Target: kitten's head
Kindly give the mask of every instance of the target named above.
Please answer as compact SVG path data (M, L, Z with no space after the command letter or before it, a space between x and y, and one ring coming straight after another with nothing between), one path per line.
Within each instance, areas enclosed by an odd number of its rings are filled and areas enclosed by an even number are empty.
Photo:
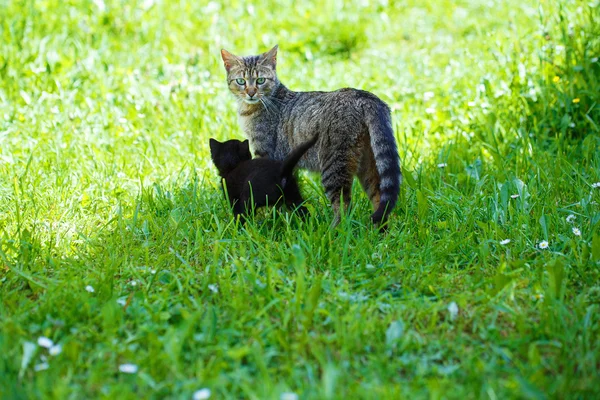
M213 162L217 168L221 176L223 176L237 167L241 162L249 160L252 158L249 146L249 141L229 140L225 142L220 142L211 138L209 142L210 145L211 155Z
M227 80L229 88L236 98L249 104L255 104L259 102L262 97L268 97L276 88L279 82L276 73L276 59L278 46L277 45L267 52L257 56L238 57L223 49L221 53L225 68L227 72Z

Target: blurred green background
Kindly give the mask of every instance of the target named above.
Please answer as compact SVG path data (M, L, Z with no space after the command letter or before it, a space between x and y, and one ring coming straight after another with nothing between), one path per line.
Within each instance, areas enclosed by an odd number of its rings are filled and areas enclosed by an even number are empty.
M200 388L210 388L213 398L284 398L281 393L294 393L301 398L590 398L598 396L599 334L599 237L600 127L599 1L309 1L219 2L191 1L4 1L0 5L0 398L189 398ZM406 182L388 235L381 237L368 228L369 203L358 187L354 192L355 206L338 230L330 230L331 213L316 175L301 175L312 217L302 223L288 213L266 212L243 229L233 225L209 157L208 138L242 138L234 101L227 90L220 48L242 55L262 53L279 43L278 72L281 81L293 90L331 90L348 86L371 91L390 104ZM35 343L42 335L63 346L55 356ZM119 373L119 366L130 362L139 367L136 374Z

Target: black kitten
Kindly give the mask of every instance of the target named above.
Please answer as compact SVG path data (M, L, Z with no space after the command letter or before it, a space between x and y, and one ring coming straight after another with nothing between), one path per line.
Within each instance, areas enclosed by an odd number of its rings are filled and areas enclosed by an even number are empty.
M248 141L230 140L222 143L210 138L210 146L212 159L219 172L220 176L225 179L227 192L235 217L240 216L243 222L244 215L248 213L253 205L257 208L269 204L276 205L282 197L286 205L295 208L302 214L306 213L306 208L301 205L303 201L296 179L293 174L294 168L300 159L317 141L318 135L315 135L312 139L293 149L283 162L267 158L258 158L252 159Z

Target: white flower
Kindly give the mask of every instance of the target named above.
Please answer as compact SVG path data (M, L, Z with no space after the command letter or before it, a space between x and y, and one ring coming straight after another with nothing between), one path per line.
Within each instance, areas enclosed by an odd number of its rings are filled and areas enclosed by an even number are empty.
M447 309L450 315L451 320L453 320L457 317L459 310L459 309L456 303L455 302L451 302L448 306Z
M600 188L600 182L596 182L591 185L593 189L594 188Z
M131 286L135 287L138 283L136 280L132 280L130 283Z
M37 372L40 371L47 370L49 367L48 363L44 362L39 364L38 364L34 366L34 370Z
M214 293L218 293L218 286L215 284L209 284L208 286L209 290L210 290Z
M211 390L207 388L203 388L193 393L193 400L205 400L210 398L211 394Z
M566 221L569 223L572 223L576 218L577 217L573 214L571 214L566 217Z
M128 121L126 118L122 117L120 119L119 117L119 122L123 124L127 123Z
M509 239L505 239L499 242L501 243L499 244L504 245L508 244L512 241Z
M60 344L52 346L49 350L49 354L53 356L55 356L59 355L62 351L62 347Z
M441 168L445 168L447 167L447 163L440 163L436 165L438 166L436 167Z
M52 340L46 337L42 337L44 336L38 338L38 342L37 342L39 346L45 348L50 349L54 344Z
M575 236L581 236L581 232L578 228L574 227L573 226L572 231Z
M428 101L434 97L434 93L430 91L423 93L423 97L425 101Z
M150 273L154 275L154 273L155 275L157 271L155 269L151 269L150 272Z
M85 288L86 291L90 293L94 293L95 291L95 290L91 285L87 285Z
M124 298L120 298L116 300L117 303L122 306L125 306L127 302L126 298L122 297Z
M119 365L119 371L123 373L132 374L133 374L137 373L138 369L138 366L134 364L126 363L127 364L123 364Z
M428 114L434 114L436 111L437 110L433 107L430 107L426 108L425 112Z
M542 249L546 249L550 246L549 245L548 241L543 241L539 243L539 248Z
M510 196L512 199L515 199L521 196L518 194L514 194Z
M475 107L476 105L477 104L473 101L469 101L468 104L469 107Z
M532 296L533 301L534 300L542 300L544 299L544 295L541 293L537 293Z
M280 399L281 400L298 400L298 398L299 398L297 394L293 392L285 392L281 394Z

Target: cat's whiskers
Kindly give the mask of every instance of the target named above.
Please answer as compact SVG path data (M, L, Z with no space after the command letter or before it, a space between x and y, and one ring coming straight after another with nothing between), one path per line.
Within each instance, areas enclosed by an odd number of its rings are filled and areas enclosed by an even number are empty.
M279 105L273 102L272 99L266 96L262 96L261 98L261 102L265 105L265 108L272 110L275 115L279 114L280 110Z
M284 104L284 101L280 99L273 97L269 96L265 96L268 100L275 104L280 104L278 105Z
M271 116L275 114L277 110L274 110L272 106L265 100L267 100L264 96L260 96L259 99L259 100L263 106L267 113L267 114Z
M271 111L265 102L263 98L260 98L258 99L260 103L261 103L268 114L271 115L272 113Z

